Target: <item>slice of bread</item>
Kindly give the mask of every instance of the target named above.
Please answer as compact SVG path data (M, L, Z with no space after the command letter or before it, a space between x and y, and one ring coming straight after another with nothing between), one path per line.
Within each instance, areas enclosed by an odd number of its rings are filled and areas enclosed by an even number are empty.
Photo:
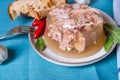
M23 15L24 15L35 18L36 19L40 19L46 17L49 11L56 6L63 5L61 4L66 4L66 0L17 0L15 1L9 5L8 10L8 12L12 20L13 20L18 16L19 16L21 12Z

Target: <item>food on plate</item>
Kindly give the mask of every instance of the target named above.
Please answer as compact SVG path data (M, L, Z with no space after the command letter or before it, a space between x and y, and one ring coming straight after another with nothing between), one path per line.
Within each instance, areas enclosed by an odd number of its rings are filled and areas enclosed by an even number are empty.
M109 23L104 23L104 29L107 36L107 39L104 45L105 51L108 52L111 48L113 45L114 44L119 44L120 42L120 29L117 25Z
M39 26L41 22L41 20L35 19L32 24L32 27Z
M43 18L43 19L39 20L39 23L37 29L35 31L33 35L34 39L36 39L43 35L45 29L45 26L46 26L46 18ZM36 20L33 23L35 25L35 22L36 22L36 24L38 23L38 20ZM36 21L37 21L37 22ZM33 26L34 27L34 26Z
M86 55L90 55L92 53L96 52L102 48L104 44L106 37L104 33L103 26L103 17L102 17L100 12L93 8L86 6L88 5L72 4L64 4L66 5L62 5L54 9L50 12L49 13L47 17L46 26L47 24L45 31L44 37L45 39L46 45L54 51L62 54L63 55L68 55L66 56L72 55L76 55L73 53L76 53L78 55L77 53L86 53ZM88 53L90 54L87 54Z
M43 38L41 37L39 37L36 42L36 47L37 49L42 51L42 49L43 51L45 47L45 43Z
M66 0L17 0L15 1L9 5L8 10L8 12L12 20L14 20L18 15L19 17L20 13L24 14L24 15L38 19L40 19L46 17L48 13L51 9L52 8L56 7L54 6L59 6L59 5L67 3L66 2Z

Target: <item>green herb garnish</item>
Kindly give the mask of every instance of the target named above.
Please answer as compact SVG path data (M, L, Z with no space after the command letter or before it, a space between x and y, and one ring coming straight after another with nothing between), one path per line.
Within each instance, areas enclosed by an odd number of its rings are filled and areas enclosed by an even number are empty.
M120 43L120 28L117 26L109 23L105 23L104 25L104 29L107 36L107 39L104 45L105 51L109 51L109 50L115 42L116 45L116 43Z
M45 47L45 42L43 38L41 36L39 39L38 37L36 44L36 48L39 50L43 50Z

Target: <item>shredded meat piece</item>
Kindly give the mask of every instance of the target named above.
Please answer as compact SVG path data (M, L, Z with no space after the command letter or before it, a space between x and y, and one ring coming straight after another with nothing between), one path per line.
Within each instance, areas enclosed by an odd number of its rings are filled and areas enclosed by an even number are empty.
M85 5L73 4L65 4L67 5L62 5L62 6L51 11L49 14L52 18L52 22L49 26L49 29L48 36L52 38L53 40L58 41L60 49L62 50L66 50L69 51L73 48L77 50L78 52L82 52L85 49L86 45L86 39L83 35L82 32L85 31L83 32L88 32L92 30L93 28L99 26L102 22L103 24L103 21L101 17L97 15L97 13L89 7Z
M80 52L84 50L85 49L85 45L86 45L85 39L80 31L79 33L78 31L76 41L72 42L74 43L72 44L75 49Z

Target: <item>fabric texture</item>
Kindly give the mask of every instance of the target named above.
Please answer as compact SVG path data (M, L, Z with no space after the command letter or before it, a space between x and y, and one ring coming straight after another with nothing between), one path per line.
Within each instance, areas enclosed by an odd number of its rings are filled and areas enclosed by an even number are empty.
M119 27L120 27L120 4L119 6L120 0L113 0L113 8L114 18ZM118 72L119 80L120 80L120 44L118 44L117 49L117 60L118 68Z
M0 45L3 45L7 47L8 48L9 56L8 60L4 62L4 63L0 65L0 80L118 80L117 71L116 55L116 51L114 50L112 53L102 60L98 62L87 66L79 67L65 67L57 65L54 64L47 61L42 58L35 52L31 46L30 41L29 43L28 35L16 35L3 40L0 40ZM15 0L1 0L0 5L0 35L4 34L12 28L18 25L25 25L29 26L31 23L33 19L27 17L21 16L17 18L13 22L10 18L7 10L10 3L14 1ZM112 17L113 17L113 8L112 10L113 4L112 6L113 1L111 0L91 0L91 5L89 6L95 7L105 12ZM72 3L75 1L71 0L68 0L68 2Z

